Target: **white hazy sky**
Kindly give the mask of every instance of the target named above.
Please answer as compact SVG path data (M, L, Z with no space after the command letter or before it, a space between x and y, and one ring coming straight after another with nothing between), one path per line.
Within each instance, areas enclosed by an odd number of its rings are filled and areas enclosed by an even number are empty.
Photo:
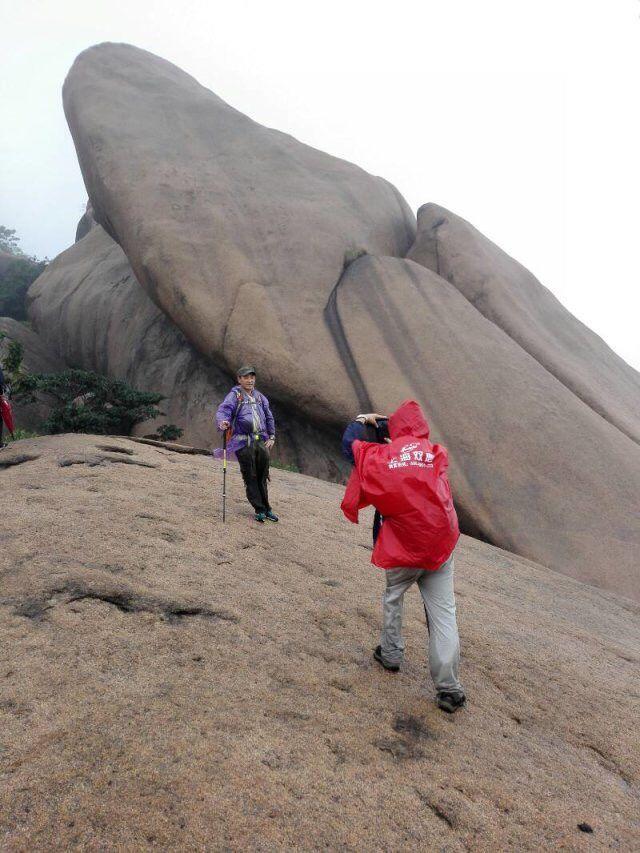
M631 364L640 369L640 261L638 250L640 187L640 114L637 106L640 75L640 0L407 0L393 4L379 0L295 0L78 0L0 0L0 224L17 229L24 251L52 258L71 243L87 197L61 106L61 83L78 52L101 41L129 42L178 64L232 105L265 125L286 131L302 141L353 162L395 184L413 208L432 200L463 216L531 270L568 308Z

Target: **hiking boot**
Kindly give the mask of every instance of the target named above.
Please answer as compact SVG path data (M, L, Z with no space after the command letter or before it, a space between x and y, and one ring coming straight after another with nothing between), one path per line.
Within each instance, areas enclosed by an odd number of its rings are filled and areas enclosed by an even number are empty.
M461 708L465 706L466 698L464 694L447 692L439 692L437 695L437 704L439 708L448 713L454 713Z
M261 512L256 512L254 517L256 522L263 523L265 522L266 518L266 517L265 513Z
M266 519L267 519L273 522L278 522L279 518L273 511L269 510L270 511L267 511L265 515Z
M374 651L373 655L375 660L381 664L383 668L389 671L394 672L398 672L400 668L400 664L390 664L384 661L381 651L381 647L379 644Z

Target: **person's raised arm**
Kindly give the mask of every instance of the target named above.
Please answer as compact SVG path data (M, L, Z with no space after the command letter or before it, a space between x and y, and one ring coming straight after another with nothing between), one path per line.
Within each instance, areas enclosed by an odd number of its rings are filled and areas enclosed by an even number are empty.
M348 424L343 434L341 444L341 451L343 456L352 464L354 464L354 458L352 448L354 441L359 440L363 440L365 436L365 430L364 423L358 420L355 420Z
M353 523L359 524L359 510L367 506L368 504L362 490L360 477L357 468L354 468L348 481L343 499L341 503L341 509L346 518Z

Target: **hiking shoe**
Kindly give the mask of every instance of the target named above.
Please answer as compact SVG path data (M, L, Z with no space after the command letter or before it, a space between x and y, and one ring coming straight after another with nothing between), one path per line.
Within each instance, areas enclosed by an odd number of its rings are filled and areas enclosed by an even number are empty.
M448 713L454 713L461 708L465 706L466 702L466 698L464 694L447 692L439 692L437 695L437 704L439 708Z
M265 513L260 512L256 512L254 517L256 522L263 523L265 522L266 518L266 517Z
M265 515L266 519L267 519L273 522L278 522L279 518L273 511L269 510Z
M398 672L400 668L400 664L390 664L384 661L381 651L381 647L379 644L374 651L373 655L375 660L381 664L383 668L389 671L394 672Z

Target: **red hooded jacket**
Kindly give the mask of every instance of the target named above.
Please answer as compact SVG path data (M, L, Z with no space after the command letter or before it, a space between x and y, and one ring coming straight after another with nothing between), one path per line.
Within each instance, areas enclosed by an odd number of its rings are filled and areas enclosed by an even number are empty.
M417 402L410 400L402 403L389 419L390 444L379 444L357 441L353 443L355 466L348 483L341 507L344 514L351 522L358 523L358 511L371 504L385 517L370 560L373 564L385 569L403 567L435 570L448 559L459 537L459 527L447 476L448 456L445 447L429 443L429 426Z

